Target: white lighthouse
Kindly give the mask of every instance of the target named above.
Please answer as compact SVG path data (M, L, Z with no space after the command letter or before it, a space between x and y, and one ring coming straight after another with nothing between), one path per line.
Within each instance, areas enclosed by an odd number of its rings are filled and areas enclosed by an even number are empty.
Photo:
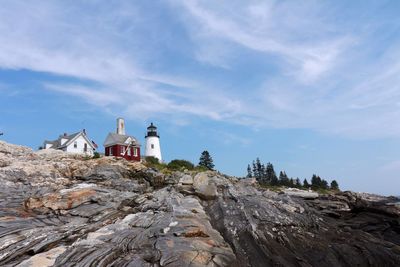
M145 137L146 143L145 153L145 157L151 156L156 158L161 162L162 160L160 144L159 138L160 140L160 138L157 132L157 127L153 125L153 123L152 122L148 128L147 126L147 133Z

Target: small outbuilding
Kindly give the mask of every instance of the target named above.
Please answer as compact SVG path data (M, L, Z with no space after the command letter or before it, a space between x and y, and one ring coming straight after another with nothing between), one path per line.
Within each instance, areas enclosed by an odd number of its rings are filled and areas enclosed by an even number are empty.
M140 144L136 138L125 134L125 124L124 119L118 117L117 122L117 129L116 133L109 133L104 142L105 152L105 156L109 156L122 157L127 160L134 161L140 161Z

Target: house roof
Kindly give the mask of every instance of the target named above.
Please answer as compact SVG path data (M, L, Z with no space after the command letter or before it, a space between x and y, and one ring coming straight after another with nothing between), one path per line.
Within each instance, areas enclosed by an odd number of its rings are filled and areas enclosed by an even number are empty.
M44 145L49 144L53 145L51 146L55 148L59 146L59 144L58 140L51 141L47 140L45 140L44 143Z
M84 132L81 131L79 132L68 135L60 135L58 139L51 141L47 141L49 140L44 141L44 145L49 144L53 145L52 146L52 148L57 149L65 147L72 143L72 142L80 136L83 136L92 148L95 149L93 144L88 138ZM64 141L64 144L61 144L61 140L63 139L67 139L65 143Z
M115 133L109 133L103 145L106 147L113 145L119 144L120 145L127 145L130 143L131 143L135 146L140 146L140 144L136 138L132 136L127 135L123 135Z

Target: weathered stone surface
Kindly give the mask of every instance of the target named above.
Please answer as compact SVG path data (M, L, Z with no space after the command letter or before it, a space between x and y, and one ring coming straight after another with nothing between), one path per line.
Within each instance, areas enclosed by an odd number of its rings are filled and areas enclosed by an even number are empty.
M240 180L210 171L197 174L176 172L166 175L142 165L115 158L87 159L57 151L45 151L33 152L31 149L0 142L0 266L216 266L398 266L400 261L400 209L395 203L399 200L374 195L348 192L317 196L306 191L285 190L283 194L259 188L253 180Z
M193 177L190 175L186 174L184 175L180 178L179 183L181 185L193 185Z
M63 190L59 193L55 193L47 194L41 197L36 197L28 198L25 203L25 207L28 209L34 209L44 207L49 208L53 210L68 210L76 207L84 203L91 202L89 201L94 200L94 196L96 195L96 191L92 189L78 189L76 190Z
M37 254L24 261L17 265L17 267L48 267L53 266L57 257L65 251L65 247L61 246L55 248L42 253Z
M296 197L300 197L306 199L314 199L318 198L319 194L317 192L309 191L302 190L294 188L288 188L283 191L285 194Z
M201 198L205 200L212 200L216 198L218 193L217 191L217 187L210 178L208 172L201 172L203 173L199 173L194 177L193 182L193 187L196 194Z

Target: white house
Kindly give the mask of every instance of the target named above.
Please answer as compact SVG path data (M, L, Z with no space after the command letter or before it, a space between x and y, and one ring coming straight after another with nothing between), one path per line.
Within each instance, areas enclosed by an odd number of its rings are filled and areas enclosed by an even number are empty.
M97 147L97 145L87 137L85 130L79 132L69 135L65 133L59 136L59 138L53 141L44 141L43 149L55 149L62 150L69 153L74 153L85 154L92 157Z

